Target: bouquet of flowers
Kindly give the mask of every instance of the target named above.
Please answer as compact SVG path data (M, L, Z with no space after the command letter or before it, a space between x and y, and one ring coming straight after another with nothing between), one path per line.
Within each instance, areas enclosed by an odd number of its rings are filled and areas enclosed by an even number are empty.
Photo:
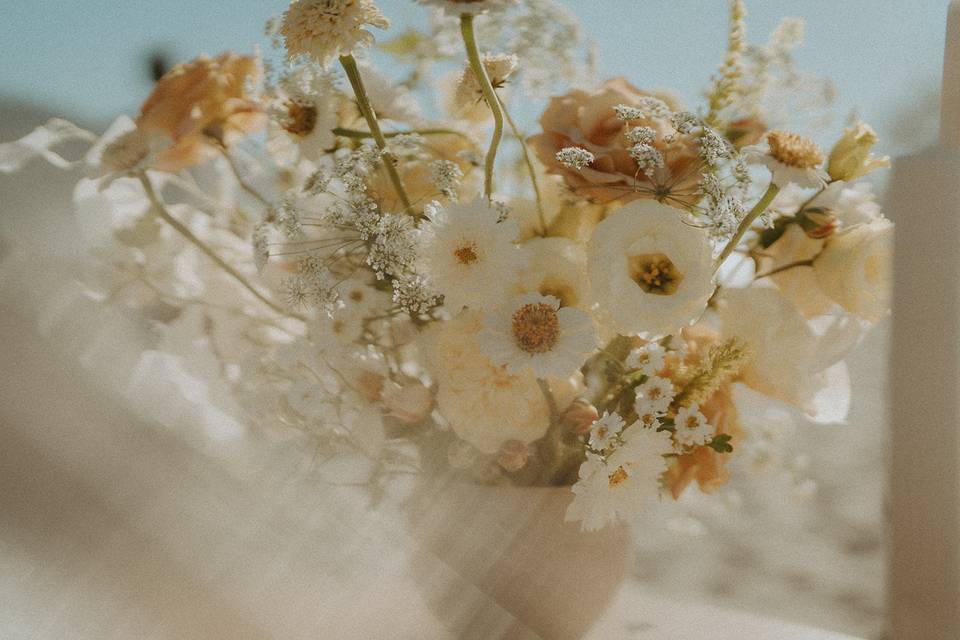
M155 346L201 387L222 389L247 423L272 432L295 432L350 477L382 489L394 475L453 468L471 482L572 487L568 517L590 530L632 515L657 496L677 498L693 485L710 494L727 480L726 462L750 444L742 423L773 405L823 421L841 420L845 411L843 358L867 328L887 314L892 229L860 177L889 163L870 154L878 138L868 125L854 122L827 154L804 136L782 129L798 113L817 112L830 87L795 70L791 55L803 35L800 21L785 20L764 46L746 44L744 0L732 0L728 50L699 107L687 108L670 92L640 90L623 77L595 83L592 56L573 16L554 0L419 0L433 9L429 21L376 45L390 67L382 73L367 54L377 30L391 24L373 0L295 0L266 26L271 46L250 56L227 53L178 65L161 78L134 121L122 116L99 138L59 119L0 149L0 168L12 170L37 153L58 165L87 167L75 193L77 213L97 245L95 266L82 277L90 297L136 311L155 328ZM528 136L510 113L548 95L536 133ZM53 148L72 138L93 143L83 159L69 162Z

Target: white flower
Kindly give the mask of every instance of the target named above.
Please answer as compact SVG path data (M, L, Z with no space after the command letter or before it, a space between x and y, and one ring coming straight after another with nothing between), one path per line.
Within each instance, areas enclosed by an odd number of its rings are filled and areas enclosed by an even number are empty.
M482 200L472 202L452 204L444 209L436 205L428 206L426 212L428 218L421 227L421 243L422 273L428 277L433 288L445 296L445 303L454 313L465 306L475 309L491 309L503 305L509 298L510 287L515 280L521 255L513 242L518 232L516 224L510 221L497 222L498 212Z
M679 210L654 201L644 200L633 202L619 209L598 225L589 244L589 277L593 298L614 330L624 335L646 333L654 335L670 334L699 318L714 290L712 249L706 233L683 222Z
M508 372L514 373L529 369L539 378L564 377L572 374L581 367L598 343L597 333L591 318L582 311L568 307L560 308L560 301L556 298L529 292L517 297L495 311L487 313L484 319L484 328L478 339L482 349L494 364L505 366Z
M694 403L688 407L680 407L675 418L675 424L674 441L683 446L704 445L712 439L715 430L707 421L706 417L700 412L698 404Z
M268 131L268 148L273 156L293 162L300 156L313 161L318 160L326 151L334 146L335 138L332 130L337 124L337 113L332 79L328 74L322 73L314 66L302 65L282 78L277 87L271 91L269 108L270 124Z
M565 520L570 521L582 521L582 529L590 531L599 529L616 520L626 521L635 516L644 508L644 499L658 495L660 476L667 470L667 463L663 456L673 452L669 432L659 432L634 424L627 428L623 433L624 444L605 459L592 452L588 452L586 461L581 465L578 481L572 488L575 498L566 511Z
M300 55L308 55L325 66L338 56L351 54L359 48L371 45L375 37L363 27L368 25L381 29L388 29L391 24L371 0L293 0L284 14L280 30L290 59Z
M601 452L605 449L612 443L616 442L616 438L623 429L625 423L622 417L616 413L605 412L603 416L594 421L591 427L589 443L591 449Z
M668 379L657 376L652 376L635 390L636 400L635 405L637 414L641 416L651 413L658 417L666 414L675 395L672 382Z
M586 271L587 259L583 246L567 238L555 237L535 237L520 246L523 262L517 288L520 293L534 292L559 298L562 307L575 307L587 312L590 308L589 287Z
M823 167L824 155L815 143L797 134L771 130L766 137L766 147L759 145L747 148L744 152L749 161L767 166L772 175L772 183L782 188L793 183L802 188L820 188L829 181L829 176Z
M639 370L643 375L650 376L654 376L664 367L666 351L658 342L649 342L641 347L631 351L625 360L625 364L628 369L635 370Z
M556 153L556 159L563 165L569 168L580 170L592 164L596 159L593 153L585 149L577 147L565 147Z
M469 115L473 120L490 117L491 112L485 103L482 90L475 73L468 63L462 71L453 96L454 107L457 113ZM495 90L503 87L510 75L516 70L518 63L517 55L510 54L488 54L482 55L482 63L492 86ZM483 109L475 113L474 108L481 104Z
M517 4L517 0L418 0L420 4L440 8L448 15L455 16L460 16L466 14L476 15L490 11L502 11Z
M892 260L893 224L885 218L879 218L869 223L857 225L833 236L828 240L823 251L814 261L813 267L819 287L834 301L851 313L870 322L877 322L889 312L890 294L892 283Z
M881 207L876 201L872 189L872 185L867 182L858 182L852 185L841 181L833 182L812 204L827 209L835 216L843 228L871 222L881 217Z
M352 279L337 285L339 299L330 315L318 314L315 330L318 338L324 337L327 341L354 342L360 339L364 330L364 323L371 318L384 315L393 307L390 293L376 289L361 279Z
M437 385L436 401L439 410L449 423L454 433L483 453L497 453L509 439L529 444L546 434L550 418L549 407L533 374L527 371L512 375L502 367L494 365L482 352L477 342L477 335L482 326L482 314L468 309L449 321L439 323L430 331L424 334L424 345L429 355L428 368Z

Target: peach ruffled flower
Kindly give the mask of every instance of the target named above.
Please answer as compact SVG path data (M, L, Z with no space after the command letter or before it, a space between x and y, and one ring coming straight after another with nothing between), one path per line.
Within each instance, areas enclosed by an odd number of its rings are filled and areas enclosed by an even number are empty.
M563 96L553 98L539 120L544 132L528 140L549 173L561 175L573 192L597 203L617 201L626 202L638 199L655 199L681 206L692 204L700 198L697 188L701 179L701 164L697 142L692 138L678 134L672 143L665 142L663 137L676 133L667 117L649 117L626 122L618 117L614 107L621 105L640 107L642 99L657 97L639 90L622 78L615 78L605 82L596 92L574 90ZM630 153L633 144L626 135L633 127L651 127L657 135L652 144L664 157L664 166L643 173ZM575 169L561 164L555 154L567 147L584 148L596 157L591 164L581 169Z
M726 464L731 454L717 452L709 446L699 446L690 452L677 456L664 475L666 486L674 499L678 499L683 492L691 483L696 482L703 493L714 493L729 480ZM737 409L733 401L732 384L728 382L720 387L707 401L700 404L700 410L718 434L727 434L731 436L730 443L736 452L745 434L739 423ZM695 325L683 330L683 336L687 345L686 363L692 365L698 362L702 356L720 338L716 332L702 325ZM668 362L668 370L675 369L678 364L674 355L672 362Z
M259 72L257 63L253 57L227 52L215 58L201 56L190 62L177 65L160 79L151 94L144 103L136 123L138 128L149 134L164 136L173 143L157 155L152 168L173 173L187 167L203 163L215 156L217 143L228 146L265 125L265 117L261 106L248 95L246 86L257 78Z

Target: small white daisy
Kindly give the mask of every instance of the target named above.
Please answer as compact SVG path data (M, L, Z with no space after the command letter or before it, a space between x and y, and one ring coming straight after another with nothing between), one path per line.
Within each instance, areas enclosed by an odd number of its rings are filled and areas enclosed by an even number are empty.
M662 416L666 414L675 395L672 382L668 379L657 376L652 376L636 389L636 398L635 407L638 415L643 415L650 413L656 416Z
M335 95L331 77L314 66L303 65L281 79L277 86L270 91L268 112L271 125L268 130L268 147L273 154L295 161L300 156L316 162L336 141L332 130L337 125L337 115L334 101Z
M494 364L505 366L508 372L517 373L530 368L538 378L567 377L581 367L598 343L598 335L592 319L582 311L567 307L561 308L558 298L529 293L514 298L510 302L485 316L483 329L478 338L481 348Z
M822 152L814 142L797 134L780 131L770 131L766 137L766 145L757 145L744 150L749 162L766 165L772 173L772 183L781 188L793 183L802 188L821 188L829 179L829 175L823 167L825 158Z
M591 427L589 443L590 447L596 451L602 451L608 447L616 438L623 428L625 424L623 419L618 413L613 413L605 412L603 416L596 420Z
M675 421L674 441L683 446L691 446L704 445L712 439L715 430L707 421L706 417L699 411L699 406L695 403L687 407L682 407L678 410Z
M445 305L455 313L465 306L480 310L496 308L509 298L510 289L519 269L520 255L518 248L513 242L518 233L518 226L510 220L498 222L498 212L484 201L477 200L471 203L456 203L443 208L435 204L426 206L427 220L422 224L420 233L422 269L417 270L425 274L434 289L445 296Z
M639 348L632 350L626 359L625 364L628 369L634 370L638 370L644 375L649 376L655 376L664 366L666 351L658 342L650 342Z

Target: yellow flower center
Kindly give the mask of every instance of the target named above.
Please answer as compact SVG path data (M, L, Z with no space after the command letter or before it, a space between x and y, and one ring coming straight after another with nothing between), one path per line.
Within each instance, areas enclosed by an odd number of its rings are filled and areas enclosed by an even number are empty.
M767 134L767 139L770 151L770 156L783 164L793 168L808 169L815 167L823 163L824 155L814 142L798 134L779 131L772 131Z
M665 254L643 254L629 258L630 276L640 287L644 292L657 295L671 295L677 291L683 279L683 275Z
M476 246L472 243L468 243L457 248L453 253L458 262L463 265L469 265L477 261L479 257L476 250Z
M694 416L690 416L686 418L685 424L687 428L692 430L698 428L699 424L699 419Z
M609 475L608 479L610 488L614 488L618 486L627 480L629 476L623 466L620 466L614 473Z
M301 136L306 136L313 132L316 126L318 115L317 110L315 106L301 103L296 101L291 100L287 102L287 119L283 126L284 129L291 134Z
M514 313L512 320L512 326L513 336L518 346L527 353L535 354L549 352L557 343L560 332L559 321L556 309L552 305L544 303L532 303L524 306Z

